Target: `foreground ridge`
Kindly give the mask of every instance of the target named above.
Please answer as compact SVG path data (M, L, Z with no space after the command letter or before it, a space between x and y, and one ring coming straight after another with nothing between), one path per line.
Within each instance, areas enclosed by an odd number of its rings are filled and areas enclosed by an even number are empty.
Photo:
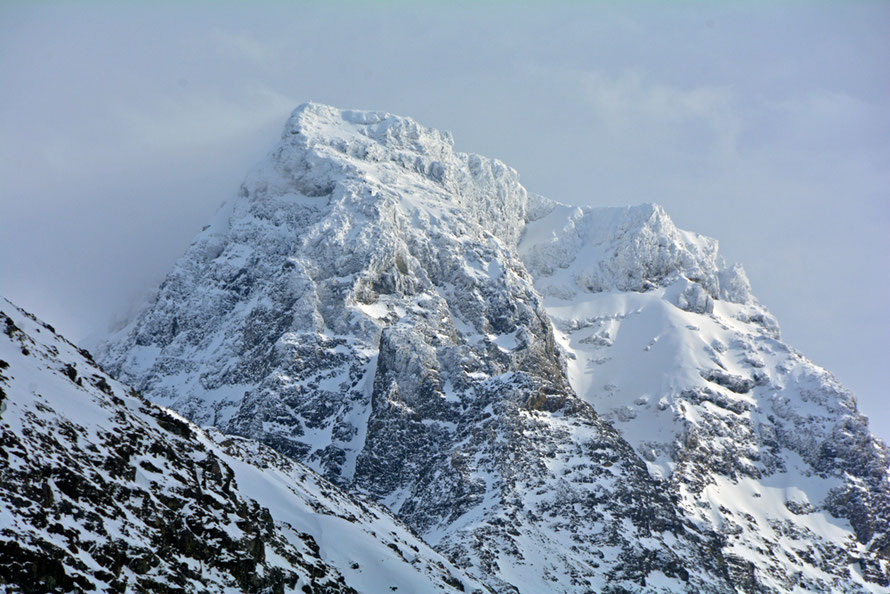
M238 198L228 203L178 262L151 303L103 346L99 358L111 372L200 424L256 439L309 465L337 484L383 503L439 550L497 591L782 591L795 588L884 592L890 572L888 448L871 436L851 397L827 374L781 343L776 321L754 298L742 268L723 264L714 240L677 229L658 205L613 209L572 208L526 193L515 171L496 160L455 152L449 135L387 113L348 111L310 103L294 111L271 158L248 175Z
M33 316L4 301L0 305L0 557L0 591L9 592L151 591L156 592L365 592L398 589L404 591L481 592L484 588L466 577L377 505L354 500L308 469L256 443L212 431L206 433L174 413L150 403L97 368L88 353L73 346Z

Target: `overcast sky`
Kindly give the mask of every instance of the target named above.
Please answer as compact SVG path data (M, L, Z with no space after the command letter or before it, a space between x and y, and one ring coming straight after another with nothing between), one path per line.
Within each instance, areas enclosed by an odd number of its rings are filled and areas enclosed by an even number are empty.
M246 170L272 147L289 112L307 99L345 107L392 111L453 132L457 149L498 157L517 169L527 189L572 204L610 205L661 202L681 227L717 237L728 260L743 262L758 298L778 316L786 341L834 373L854 391L879 436L890 437L890 47L889 2L687 3L510 4L464 5L249 3L6 3L0 11L0 292L77 340L102 331L161 279L222 201L234 195Z

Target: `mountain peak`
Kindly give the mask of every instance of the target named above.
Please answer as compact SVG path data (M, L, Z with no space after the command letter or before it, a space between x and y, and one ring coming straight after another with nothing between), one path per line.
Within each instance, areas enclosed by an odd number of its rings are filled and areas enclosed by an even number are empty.
M284 140L291 136L301 135L316 142L335 144L339 141L367 139L392 149L406 149L431 155L446 156L454 148L451 133L425 127L412 119L380 111L344 110L324 104L309 102L301 105L293 111L285 126L282 136Z
M524 262L536 279L536 287L544 293L567 299L580 292L623 291L644 291L682 281L691 283L683 292L681 307L704 311L712 308L707 299L721 299L744 304L753 302L749 281L740 265L727 266L718 253L718 242L714 239L679 229L661 206L653 203L622 207L574 207L537 197L519 249Z
M528 198L516 171L498 160L454 151L450 133L424 127L413 120L383 112L344 110L308 102L296 109L287 122L279 144L267 160L250 173L242 187L241 197L261 202L274 202L283 209L309 207L317 211L338 212L347 218L357 213L389 224L393 219L395 209L409 218L419 216L426 220L452 219L448 224L466 227L465 232L491 234L512 247L517 243L525 220Z
M814 590L872 591L887 584L890 484L884 470L890 452L870 436L853 403L828 375L781 342L775 320L753 297L743 269L723 263L716 240L679 229L658 204L611 208L574 207L526 193L515 171L496 160L454 151L449 135L383 112L355 112L310 103L295 110L272 157L248 176L241 193L198 238L161 285L155 302L112 339L98 357L108 369L195 421L264 442L345 486L383 503L433 544L498 591L640 590L712 592Z

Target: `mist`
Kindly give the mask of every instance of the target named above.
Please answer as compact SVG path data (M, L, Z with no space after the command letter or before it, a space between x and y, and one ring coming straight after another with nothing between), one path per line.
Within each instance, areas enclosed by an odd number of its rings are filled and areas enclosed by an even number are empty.
M890 384L890 105L890 6L886 3L635 3L484 5L189 3L5 3L0 15L0 293L80 342L98 337L148 295L222 202L235 196L242 178L274 145L289 111L309 99L344 107L391 111L452 132L458 149L500 158L518 170L527 189L566 203L605 206L658 201L681 227L718 238L726 260L744 264L758 298L779 318L786 341L835 375L856 394L877 435L890 438L886 386Z

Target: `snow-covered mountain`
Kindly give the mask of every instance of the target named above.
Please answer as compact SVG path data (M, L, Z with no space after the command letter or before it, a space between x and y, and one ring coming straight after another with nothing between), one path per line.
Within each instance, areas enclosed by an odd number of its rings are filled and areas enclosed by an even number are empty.
M830 375L781 342L776 321L755 299L740 267L725 268L717 256L717 241L677 229L659 206L649 205L624 209L580 209L540 200L519 247L569 360L567 374L576 393L596 408L640 454L652 475L668 480L685 519L721 535L723 552L736 582L780 592L802 587L822 591L887 590L890 565L890 494L888 487L889 448L869 433L867 419L857 412L855 398Z
M481 592L485 587L471 580L378 505L351 498L311 470L259 444L213 431L205 432L178 415L150 403L97 368L86 351L76 348L34 317L3 300L0 309L0 592L384 592Z
M346 111L309 103L293 112L278 147L198 237L164 282L152 302L102 348L99 358L110 372L198 423L260 441L309 465L340 486L382 502L443 554L497 591L780 591L789 590L886 591L890 572L888 448L869 434L851 396L828 375L780 342L776 321L753 298L742 268L722 265L715 241L678 230L659 206L578 210L526 193L515 171L495 160L454 152L450 135L386 113Z

